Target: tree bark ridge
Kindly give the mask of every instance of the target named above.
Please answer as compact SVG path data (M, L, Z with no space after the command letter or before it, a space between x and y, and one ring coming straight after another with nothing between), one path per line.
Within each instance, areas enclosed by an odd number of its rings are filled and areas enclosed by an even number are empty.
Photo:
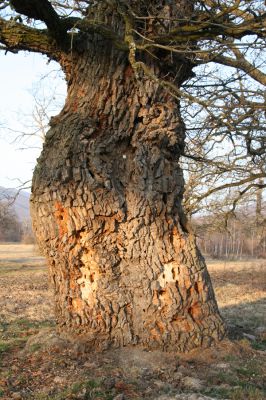
M225 329L218 310L205 264L196 247L193 237L186 229L186 223L181 204L184 184L182 172L178 164L178 159L184 146L185 128L181 118L177 102L157 84L145 77L138 81L124 54L115 50L99 37L95 37L86 56L74 58L69 80L68 97L64 108L59 116L51 121L52 127L48 134L42 155L34 174L32 204L33 223L43 250L49 260L51 278L54 284L56 299L56 312L60 329L84 337L97 349L109 346L140 345L147 347L186 351L198 346L208 346L211 342L223 337ZM180 73L173 78L178 85L184 78L185 74L180 63ZM159 68L151 63L150 68L160 74Z

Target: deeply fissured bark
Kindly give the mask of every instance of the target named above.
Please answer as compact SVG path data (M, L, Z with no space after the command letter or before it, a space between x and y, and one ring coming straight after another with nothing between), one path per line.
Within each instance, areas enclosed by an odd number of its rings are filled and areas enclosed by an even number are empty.
M178 161L184 143L185 129L180 116L178 103L157 84L147 78L137 79L124 54L117 52L100 40L94 39L89 52L73 59L68 77L68 96L65 106L60 115L52 120L42 154L34 173L32 201L33 224L40 244L48 260L56 298L56 313L59 329L84 337L96 347L120 346L138 344L151 348L186 351L198 346L208 346L212 341L223 338L225 328L218 311L206 266L196 247L194 237L188 231L181 205L184 182ZM186 76L186 66L181 64L174 83L180 84Z

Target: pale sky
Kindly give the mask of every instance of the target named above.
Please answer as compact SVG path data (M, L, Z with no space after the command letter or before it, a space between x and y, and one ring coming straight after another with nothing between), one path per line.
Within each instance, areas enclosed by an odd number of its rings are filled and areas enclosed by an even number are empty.
M59 74L59 67L55 62L48 63L48 58L37 54L21 53L15 54L0 52L0 186L9 187L18 187L23 182L31 180L32 173L36 159L40 152L42 144L40 139L32 138L21 138L20 132L32 133L34 129L32 119L32 113L35 106L34 95L39 99L44 98L46 99L55 98L55 101L49 107L49 114L56 115L59 111L64 101L65 93L65 84L62 75Z

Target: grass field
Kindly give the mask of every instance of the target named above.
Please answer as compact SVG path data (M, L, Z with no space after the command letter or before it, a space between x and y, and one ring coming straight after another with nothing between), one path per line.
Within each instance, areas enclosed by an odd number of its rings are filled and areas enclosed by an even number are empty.
M83 346L63 340L56 334L54 317L52 292L49 288L45 262L31 245L1 244L0 249L0 398L5 400L16 399L53 400L76 399L105 399L128 400L132 399L189 400L210 399L261 400L266 398L264 385L265 377L265 325L265 304L266 260L230 262L207 261L220 309L229 326L229 338L212 348L204 351L194 351L186 355L155 352L145 352L138 349L127 349L90 354Z

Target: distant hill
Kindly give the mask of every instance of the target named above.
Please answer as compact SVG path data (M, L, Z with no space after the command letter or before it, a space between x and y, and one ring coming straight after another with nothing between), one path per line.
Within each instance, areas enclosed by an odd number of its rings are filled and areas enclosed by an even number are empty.
M10 200L14 199L14 203L11 206L16 213L20 221L30 220L29 201L30 197L30 193L27 192L22 190L22 191L17 192L19 191L15 189L8 189L0 186L0 201L5 199Z

